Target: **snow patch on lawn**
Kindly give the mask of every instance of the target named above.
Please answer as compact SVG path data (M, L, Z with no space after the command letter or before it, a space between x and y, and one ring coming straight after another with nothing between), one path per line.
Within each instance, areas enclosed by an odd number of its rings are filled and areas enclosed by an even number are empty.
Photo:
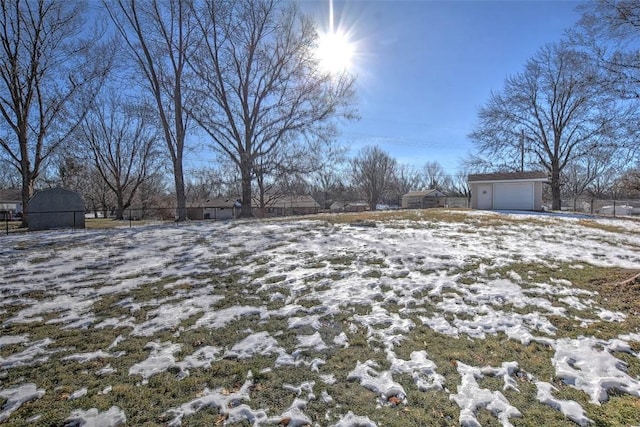
M512 426L509 419L515 417L522 417L520 411L509 403L502 393L479 387L477 380L483 377L483 370L479 368L470 366L461 362L457 362L457 368L458 372L461 376L461 383L457 388L459 393L449 396L461 409L459 420L462 427L482 427L475 416L478 409L482 408L486 409L496 416L503 426ZM496 372L503 372L499 368Z
M171 427L180 426L184 418L190 416L203 409L211 407L217 409L221 415L226 416L226 423L232 424L246 421L255 425L259 425L267 420L266 412L263 410L253 410L243 402L250 401L250 390L253 384L251 371L249 371L245 381L238 391L232 392L223 388L218 388L212 391L206 388L200 394L200 396L176 408L169 409L165 414L173 418L166 424Z
M351 381L356 380L364 387L378 395L382 404L387 404L388 400L393 397L398 398L401 402L406 403L406 393L403 387L398 383L393 380L391 371L387 371L377 372L378 364L370 359L363 363L358 360L356 366L348 375L347 380Z
M51 338L46 338L27 345L27 348L20 352L12 354L4 358L0 355L0 369L6 369L37 364L46 362L49 358L49 355L54 351L45 349L54 342Z
M557 390L554 386L546 382L539 381L535 382L537 389L537 400L559 411L571 420L582 427L585 427L593 422L585 414L584 410L576 401L557 399L553 397L552 393Z
M66 426L79 426L114 427L122 426L126 424L126 416L123 410L116 406L112 406L108 411L100 412L96 407L85 411L80 409L73 411L71 416L66 421Z
M592 403L599 404L607 400L609 390L615 390L623 392L640 398L640 381L627 375L627 363L613 356L612 352L617 351L630 352L630 348L619 340L606 341L588 337L581 337L577 339L559 339L554 344L555 353L552 362L556 370L556 375L569 385L583 391L589 395Z
M0 422L6 421L14 411L16 411L23 403L41 398L45 393L45 389L38 389L36 385L32 383L26 383L19 386L2 390L0 390L0 397L7 399L0 412Z

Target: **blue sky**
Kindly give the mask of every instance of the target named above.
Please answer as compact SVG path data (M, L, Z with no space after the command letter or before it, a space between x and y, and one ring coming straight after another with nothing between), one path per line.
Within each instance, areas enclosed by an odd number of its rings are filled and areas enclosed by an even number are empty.
M420 168L428 161L439 161L449 174L457 173L459 161L473 148L467 136L474 126L478 108L487 101L491 90L500 91L506 77L521 71L526 61L545 43L560 41L565 30L578 22L577 1L436 1L419 0L403 1L358 0L346 1L334 0L335 24L349 31L356 45L355 71L358 76L358 105L360 121L343 124L340 140L355 153L364 146L377 145L401 162ZM319 24L328 26L329 0L302 0L302 10L317 19Z

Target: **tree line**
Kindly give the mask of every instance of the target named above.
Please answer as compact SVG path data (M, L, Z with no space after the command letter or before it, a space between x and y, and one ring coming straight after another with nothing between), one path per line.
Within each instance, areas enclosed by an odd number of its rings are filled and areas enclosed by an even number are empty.
M0 5L0 82L1 144L4 161L19 173L23 204L23 226L28 222L28 200L42 175L58 166L60 181L78 178L81 171L113 195L118 217L131 203L143 184L152 182L164 164L169 168L179 221L186 218L184 158L189 136L202 132L210 138L212 149L240 172L242 215L250 215L254 183L285 168L305 169L295 161L296 153L314 153L334 137L338 120L354 117L354 77L346 72L334 73L323 71L315 54L318 36L315 24L301 13L295 3L272 0L204 1L113 0L98 5L60 0L7 0Z
M253 204L262 207L285 194L316 193L316 200L365 199L373 210L378 203L399 204L401 194L430 187L468 198L467 173L531 170L548 171L553 209L560 209L562 197L588 194L597 197L640 191L638 152L640 81L639 37L640 7L637 1L602 0L581 5L582 19L562 40L542 47L524 64L523 71L506 79L503 88L490 94L469 137L475 151L461 161L459 173L448 174L436 160L420 169L399 163L379 147L365 147L350 159L338 141L340 123L357 117L354 75L324 71L315 54L319 36L317 27L293 2L274 0L162 0L114 0L95 3L54 0L8 0L0 3L0 171L4 186L20 186L24 209L36 186L60 184L80 191L92 211L113 210L119 218L129 206L174 205L179 220L185 220L187 203L212 197L239 197L242 215L251 216ZM185 171L185 156L201 137L216 155L215 164L201 170ZM29 220L25 210L23 225Z

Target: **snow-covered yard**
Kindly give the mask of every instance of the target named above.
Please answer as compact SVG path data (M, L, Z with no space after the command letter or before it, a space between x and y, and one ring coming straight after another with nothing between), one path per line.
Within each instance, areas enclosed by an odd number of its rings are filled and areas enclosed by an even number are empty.
M330 216L314 220L239 221L224 223L195 223L110 230L61 231L19 234L0 237L0 421L12 425L277 425L298 426L553 425L640 425L640 327L635 313L593 288L570 280L628 270L630 276L640 268L640 222L617 219L582 219L558 216L499 214L465 211L442 212L422 219L378 219L375 227L356 227Z

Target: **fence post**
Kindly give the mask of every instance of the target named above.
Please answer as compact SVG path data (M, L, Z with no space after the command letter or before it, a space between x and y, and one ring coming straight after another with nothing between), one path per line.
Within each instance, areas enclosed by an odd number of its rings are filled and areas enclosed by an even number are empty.
M616 215L616 201L614 198L613 203L613 216L615 219Z

